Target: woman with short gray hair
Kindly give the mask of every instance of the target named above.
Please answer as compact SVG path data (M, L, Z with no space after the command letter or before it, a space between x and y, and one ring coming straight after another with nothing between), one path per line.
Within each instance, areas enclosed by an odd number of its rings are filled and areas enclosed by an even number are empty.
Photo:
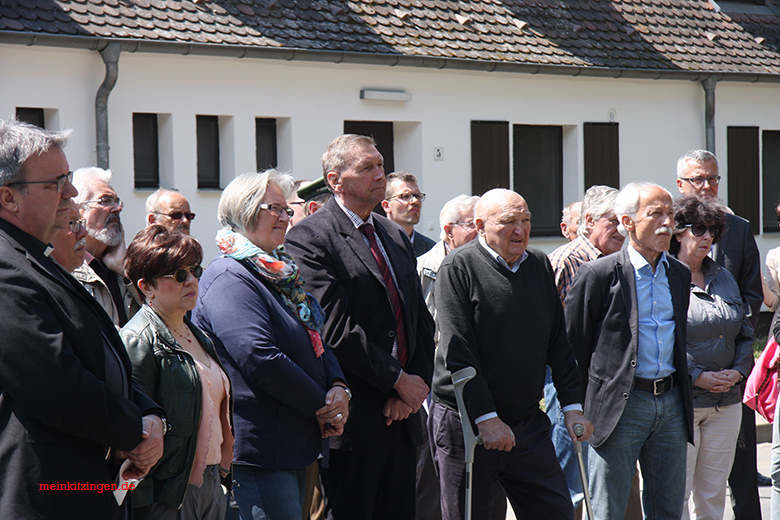
M297 265L282 247L289 220L293 213L286 203L294 184L291 176L273 169L260 173L244 174L233 180L224 190L218 207L218 217L223 226L216 238L221 254L204 272L192 322L219 338L224 346L219 353L234 384L235 408L234 494L242 519L299 520L303 503L306 467L322 455L327 464L329 436L341 434L349 413L348 404L351 395L334 354L322 341L319 333L324 321L324 313L316 299L304 292Z

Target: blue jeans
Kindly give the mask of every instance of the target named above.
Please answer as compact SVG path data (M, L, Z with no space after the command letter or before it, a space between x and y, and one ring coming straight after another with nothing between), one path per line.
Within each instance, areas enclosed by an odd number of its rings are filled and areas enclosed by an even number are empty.
M557 390L553 383L549 365L546 369L546 376L544 389L545 409L551 424L550 436L554 446L557 459L565 476L570 497L575 508L579 506L584 498L583 491L576 454L573 449L573 444L565 425L564 415L557 397ZM587 469L588 443L583 441L583 461Z
M645 519L650 520L680 520L684 503L686 471L687 443L687 430L685 412L680 390L675 387L660 396L655 396L649 392L632 390L623 413L613 431L604 443L597 448L590 446L589 461L589 489L595 517L601 520L622 520L627 506L634 468L639 460L644 484L642 496Z
M260 467L243 464L233 463L233 477L236 483L233 487L235 500L238 504L241 520L300 520L302 516L302 507L305 491L305 468L282 471L275 471Z

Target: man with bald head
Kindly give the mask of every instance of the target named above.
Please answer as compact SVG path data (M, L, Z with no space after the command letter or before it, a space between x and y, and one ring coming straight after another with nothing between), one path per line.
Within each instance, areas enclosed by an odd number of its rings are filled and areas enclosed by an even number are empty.
M160 188L149 196L146 201L146 221L148 225L157 224L163 225L170 231L177 231L186 234L190 234L190 225L196 214L191 212L188 200L182 195L176 191Z
M461 519L464 515L465 459L461 425L451 378L452 373L470 366L476 369L478 375L464 387L464 399L468 414L485 443L474 451L472 510L474 519L487 519L490 514L490 492L496 480L501 484L517 516L527 518L572 519L573 510L564 476L556 458L549 434L550 422L539 408L545 377L545 366L551 366L570 437L575 440L574 425L582 424L586 431L578 440L587 440L594 428L582 413L579 378L573 353L565 333L563 312L547 256L539 250L528 247L531 225L531 214L525 200L514 191L495 189L485 193L475 207L477 239L453 251L444 259L437 273L436 300L440 338L434 368L432 419L441 488L442 519Z
M693 409L686 353L686 330L691 274L686 266L666 254L673 233L674 217L671 194L662 187L648 183L630 183L615 198L615 209L621 233L628 237L629 245L620 252L581 264L565 299L567 332L574 349L585 391L585 412L597 428L590 440L589 459L589 490L596 519L622 520L626 511L634 470L638 459L644 480L643 505L645 519L681 519L685 490L687 442L693 442Z

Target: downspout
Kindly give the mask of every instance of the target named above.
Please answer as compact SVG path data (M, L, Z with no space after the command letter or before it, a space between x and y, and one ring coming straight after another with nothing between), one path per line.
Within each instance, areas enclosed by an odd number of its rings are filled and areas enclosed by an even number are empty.
M710 75L701 82L705 92L705 127L706 149L715 155L715 110L716 106L715 101L715 91L717 80L715 75Z
M99 51L106 67L106 72L104 80L97 93L95 102L96 116L97 163L98 168L109 169L108 113L107 105L109 96L116 83L118 76L118 63L121 50L121 44L117 42L111 42L106 47Z

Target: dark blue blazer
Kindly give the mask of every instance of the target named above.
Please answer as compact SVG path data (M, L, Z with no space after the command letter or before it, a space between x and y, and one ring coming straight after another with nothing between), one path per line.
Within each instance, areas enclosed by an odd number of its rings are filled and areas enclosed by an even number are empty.
M380 269L361 233L332 198L317 212L298 223L287 232L285 249L296 259L307 290L318 298L327 314L324 338L333 348L353 393L350 416L342 436L332 438L331 447L364 452L372 449L386 425L382 409L389 396L396 395L393 389L401 370L401 363L391 355L396 329L396 323ZM409 349L409 359L404 371L419 376L430 386L433 371L434 323L424 301L411 245L405 231L387 218L373 214L375 229L386 250L397 279ZM417 413L404 421L413 444L419 445L422 441L422 423Z
M232 258L220 257L209 265L200 281L198 301L191 320L206 332L216 335L224 347L217 346L217 351L233 383L235 443L233 460L274 470L301 469L313 462L320 453L327 456L329 441L322 438L314 413L325 404L325 395L335 379L345 379L333 353L327 345L321 357L316 357L306 329L284 303L277 290L247 266Z

